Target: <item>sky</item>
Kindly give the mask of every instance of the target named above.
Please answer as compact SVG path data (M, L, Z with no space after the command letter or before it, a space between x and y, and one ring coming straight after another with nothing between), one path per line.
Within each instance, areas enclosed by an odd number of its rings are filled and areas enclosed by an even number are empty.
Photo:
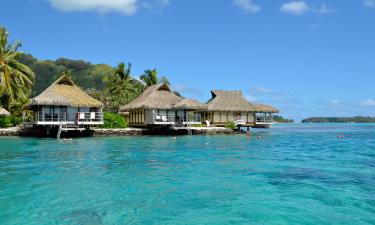
M146 69L158 68L159 74L169 77L172 88L187 97L194 98L204 102L210 98L210 89L241 90L248 101L270 104L280 109L280 115L297 120L313 116L375 116L375 0L238 0L1 0L0 26L5 26L10 33L11 40L21 40L23 44L22 51L29 53L39 59L56 59L62 57L85 60L94 63L105 63L115 67L120 62L131 62L133 66L133 76L138 77Z

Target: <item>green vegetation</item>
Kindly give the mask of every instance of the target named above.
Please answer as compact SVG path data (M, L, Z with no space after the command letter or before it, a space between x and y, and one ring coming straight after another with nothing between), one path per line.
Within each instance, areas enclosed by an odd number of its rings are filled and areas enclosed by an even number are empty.
M225 128L228 128L233 130L237 129L237 127L235 123L233 122L228 122L225 124Z
M11 112L11 113L16 111L22 107L24 103L28 100L34 81L35 76L32 70L26 65L22 63L19 59L21 53L18 52L19 47L21 47L21 42L16 41L12 44L8 44L8 33L4 27L0 27L0 103L3 107Z
M6 117L0 117L0 128L4 128L17 126L18 125L22 123L22 118L18 116L8 116Z
M375 117L367 117L357 116L355 117L313 117L302 120L302 123L375 123Z
M132 78L130 75L131 71L131 64L128 64L128 67L126 69L124 63L120 63L113 71L113 75L107 83L107 87L106 92L107 96L105 97L106 109L112 112L118 112L119 108L124 105L128 103L141 94L144 88L143 84L137 80Z
M294 123L294 120L292 119L288 119L284 118L281 116L276 115L274 116L273 117L274 122L281 123Z
M162 83L170 85L170 83L166 77L164 76L158 78L158 73L156 69L152 69L154 70L147 70L143 72L145 73L140 76L140 80L141 80L145 83L147 87L150 86L157 84Z
M168 80L165 76L159 77L156 69L150 70L146 70L140 77L140 81L132 77L131 73L132 63L119 63L117 67L113 68L105 64L94 64L81 60L73 60L65 58L60 58L56 60L38 60L31 55L19 52L20 42L16 41L12 45L8 44L8 34L4 28L0 27L0 105L11 112L14 115L20 115L23 110L23 106L27 103L30 97L34 97L38 95L54 82L62 73L69 73L72 80L88 94L93 97L104 103L104 110L107 111L104 115L105 123L103 127L112 128L122 128L127 126L125 119L117 114L119 107L128 103L141 94L144 89L149 86L160 83L170 84ZM7 117L1 119L1 126L12 126L21 123L20 117Z
M104 124L100 127L105 128L126 128L128 125L125 119L120 115L114 113L108 112L104 112Z
M32 70L33 70L36 76L35 80L35 84L32 89L31 98L39 94L43 91L63 73L69 71L72 79L76 84L84 89L92 88L102 92L105 87L107 82L110 78L113 72L113 68L107 65L103 64L97 64L95 65L85 61L81 60L72 60L64 58L61 58L54 61L50 60L39 60L28 54L22 54L20 57L20 61L26 65Z

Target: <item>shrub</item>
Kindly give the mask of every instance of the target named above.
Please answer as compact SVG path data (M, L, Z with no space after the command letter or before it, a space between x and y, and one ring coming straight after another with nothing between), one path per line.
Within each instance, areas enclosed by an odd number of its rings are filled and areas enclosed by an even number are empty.
M225 128L228 128L233 130L237 129L237 127L235 123L233 122L228 122L225 124Z
M0 127L2 128L13 127L18 125L22 123L22 118L17 116L8 116L6 117L0 117Z
M192 124L192 127L205 127L205 125L203 124Z
M115 113L108 112L104 112L104 124L100 127L105 128L126 128L128 124L127 124L126 120L122 116Z

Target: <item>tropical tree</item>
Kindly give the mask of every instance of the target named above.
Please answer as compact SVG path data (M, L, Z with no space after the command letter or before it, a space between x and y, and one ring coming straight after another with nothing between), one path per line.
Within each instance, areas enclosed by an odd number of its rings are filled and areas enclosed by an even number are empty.
M0 27L0 100L2 105L7 109L12 110L12 105L18 105L23 103L29 96L31 92L32 86L34 82L35 76L33 72L29 67L18 61L19 57L21 53L17 51L21 46L21 42L16 41L12 44L8 44L8 33L4 27Z
M114 70L115 77L120 79L121 80L126 80L131 79L131 76L130 76L132 64L130 63L129 62L127 68L125 68L125 64L123 63L119 63L117 67Z
M145 73L140 76L140 80L142 80L145 84L147 86L151 86L157 84L162 83L170 85L170 83L166 77L164 76L158 78L158 73L156 69L152 69L154 70L147 70L143 72Z
M106 110L113 112L118 112L119 107L128 103L131 101L141 93L144 87L141 82L131 77L131 65L132 64L128 63L127 68L124 63L119 63L117 67L113 69L113 75L111 79L107 85L107 91L108 89L107 95L105 99L106 105Z

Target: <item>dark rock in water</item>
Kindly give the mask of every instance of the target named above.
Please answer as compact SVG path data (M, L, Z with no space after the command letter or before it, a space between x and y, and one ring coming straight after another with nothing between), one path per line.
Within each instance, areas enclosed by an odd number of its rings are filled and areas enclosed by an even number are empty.
M103 223L102 219L98 212L97 212L93 210L76 210L63 216L62 221L59 221L63 224L80 225L102 225Z

